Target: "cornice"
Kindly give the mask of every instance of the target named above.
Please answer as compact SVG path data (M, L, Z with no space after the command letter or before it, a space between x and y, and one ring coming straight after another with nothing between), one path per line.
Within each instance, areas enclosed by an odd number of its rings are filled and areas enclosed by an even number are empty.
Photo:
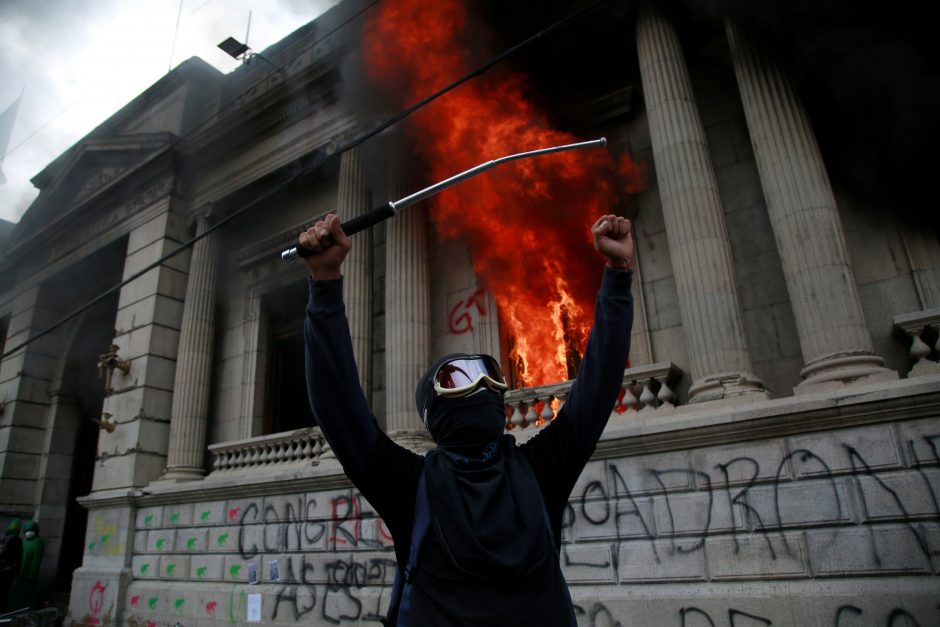
M171 504L192 503L233 498L249 498L267 496L277 493L291 493L332 490L353 487L337 463L305 468L300 468L268 475L260 470L251 476L240 476L223 479L207 479L170 485L151 486L141 489L111 491L91 494L77 499L84 508L91 510L116 507L147 507Z

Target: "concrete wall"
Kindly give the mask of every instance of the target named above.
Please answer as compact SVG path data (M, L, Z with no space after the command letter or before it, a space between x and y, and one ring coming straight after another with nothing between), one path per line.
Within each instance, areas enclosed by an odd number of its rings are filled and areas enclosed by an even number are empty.
M935 624L940 618L936 597L940 560L940 438L940 376L866 387L837 397L812 396L726 408L699 406L652 419L638 414L611 427L573 491L564 521L562 563L577 609L579 625L842 625ZM115 582L77 577L71 616L87 624L114 618L125 624L211 625L246 623L249 595L260 595L261 621L267 624L363 624L384 615L395 566L388 530L355 489L345 487L335 463L263 477L265 471L139 497L131 508L91 510L85 564L121 563L129 585L121 596ZM281 581L272 581L271 562L277 561ZM251 568L257 572L258 585L248 583Z

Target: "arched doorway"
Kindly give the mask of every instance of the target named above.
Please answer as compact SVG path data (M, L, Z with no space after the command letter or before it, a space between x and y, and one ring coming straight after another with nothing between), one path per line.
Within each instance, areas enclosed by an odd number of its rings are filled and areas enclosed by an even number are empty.
M115 291L63 326L60 332L62 351L49 388L49 406L43 448L43 460L36 506L42 534L47 538L47 550L42 571L43 579L51 585L53 594L65 594L70 590L73 571L83 563L88 513L75 499L90 492L95 468L99 427L94 421L101 418L106 386L97 369L97 356L104 353L115 336L115 325L119 293ZM41 299L50 309L66 314L73 312L120 281L123 270L127 239L122 238L77 262L44 284Z

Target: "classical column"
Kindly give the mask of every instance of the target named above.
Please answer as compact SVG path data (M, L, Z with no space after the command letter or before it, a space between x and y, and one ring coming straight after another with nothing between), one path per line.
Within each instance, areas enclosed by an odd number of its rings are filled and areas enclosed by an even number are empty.
M209 408L214 330L215 293L217 280L215 234L209 234L193 245L180 334L172 402L167 468L162 480L195 480L204 476L204 459L206 451L206 432ZM196 235L205 233L207 226L207 214L198 214Z
M371 239L371 228L356 235L353 247L344 263L344 297L355 359L359 372L361 386L367 398L371 395L372 310ZM338 215L346 221L370 210L369 197L358 147L342 153L339 175L338 202Z
M766 396L761 381L754 376L743 323L731 253L718 187L685 61L676 33L663 15L650 7L640 10L637 26L637 45L641 77L649 121L654 160L689 357L693 381L690 392L692 402L745 395Z
M413 448L425 448L429 437L415 409L414 392L418 380L430 364L430 296L428 258L428 224L425 207L419 204L401 212L387 222L385 305L386 331L385 371L386 383L386 430L396 441ZM407 195L410 191L402 172L392 172L389 185L389 198L398 198Z
M865 322L833 193L822 158L806 113L785 73L774 61L761 54L733 23L727 22L726 28L744 111L800 340L805 366L801 373L804 380L797 388L797 393L844 385L854 381L898 378L896 373L882 367L884 361L874 354L871 338Z

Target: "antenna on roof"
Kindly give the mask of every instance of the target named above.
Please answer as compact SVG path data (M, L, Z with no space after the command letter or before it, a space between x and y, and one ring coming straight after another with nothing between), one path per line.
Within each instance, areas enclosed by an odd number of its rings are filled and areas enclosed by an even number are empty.
M246 46L248 44L250 31L251 21L252 12L253 11L249 10L248 15L247 25L245 38L245 42Z

